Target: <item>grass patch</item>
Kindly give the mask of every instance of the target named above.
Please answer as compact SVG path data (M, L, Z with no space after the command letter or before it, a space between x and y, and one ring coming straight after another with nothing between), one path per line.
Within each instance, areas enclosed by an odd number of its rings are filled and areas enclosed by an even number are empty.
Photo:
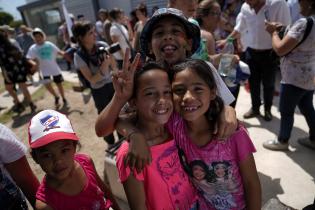
M32 98L35 103L39 100L44 99L44 97L52 97L47 91L45 87L43 85L32 94ZM8 122L12 119L13 116L17 115L17 113L13 112L11 109L7 111L0 115L0 122L4 124ZM75 84L67 81L64 81L63 84L64 89L67 90L72 90L72 86ZM57 89L55 85L53 85L53 86L56 92L57 90Z
M2 72L0 75L1 86L0 84L0 94L4 92L5 90L4 82L1 81L5 80L3 78Z

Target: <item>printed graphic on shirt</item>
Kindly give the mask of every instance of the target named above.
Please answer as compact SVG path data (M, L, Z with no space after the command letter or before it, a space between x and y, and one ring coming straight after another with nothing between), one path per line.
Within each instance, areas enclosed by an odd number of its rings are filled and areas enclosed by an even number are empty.
M232 174L231 163L225 160L212 162L208 165L201 160L195 160L190 163L192 180L199 192L205 199L208 203L216 209L221 210L231 209L237 207L236 201L234 199L232 193L237 192L237 182L233 179Z
M51 45L45 44L40 48L39 48L37 52L38 56L41 60L52 60L53 58L53 47Z
M157 168L162 178L166 184L169 188L169 190L174 206L175 204L174 209L178 209L179 206L183 206L182 202L186 200L184 196L185 196L184 189L182 189L186 187L184 183L190 182L189 181L187 176L185 173L182 168L179 160L176 146L175 145L171 147L170 147L161 154L157 161ZM189 208L191 210L197 209L197 204L192 204L194 205Z

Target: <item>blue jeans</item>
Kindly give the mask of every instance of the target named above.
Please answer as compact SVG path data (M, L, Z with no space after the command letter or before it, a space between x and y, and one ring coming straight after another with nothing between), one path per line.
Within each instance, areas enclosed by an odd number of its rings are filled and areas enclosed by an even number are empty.
M306 90L292 85L286 84L281 84L280 95L280 114L281 112L280 129L278 140L281 142L288 142L290 137L294 121L294 115L295 107L298 106L301 112L305 118L309 128L309 138L315 141L315 112L313 104L313 98L314 90Z

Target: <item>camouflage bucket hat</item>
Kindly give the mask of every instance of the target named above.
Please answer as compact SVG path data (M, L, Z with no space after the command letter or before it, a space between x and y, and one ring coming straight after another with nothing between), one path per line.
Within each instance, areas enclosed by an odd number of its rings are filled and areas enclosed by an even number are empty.
M153 56L150 52L148 45L149 45L151 39L152 33L154 27L158 21L165 17L173 17L175 18L182 23L185 28L187 35L187 37L192 39L192 47L191 54L192 54L199 48L200 42L200 28L196 25L189 21L184 15L181 10L180 10L173 8L161 8L157 10L156 10L154 14L152 16L146 23L141 33L140 38L141 53L146 55L150 57L154 57Z

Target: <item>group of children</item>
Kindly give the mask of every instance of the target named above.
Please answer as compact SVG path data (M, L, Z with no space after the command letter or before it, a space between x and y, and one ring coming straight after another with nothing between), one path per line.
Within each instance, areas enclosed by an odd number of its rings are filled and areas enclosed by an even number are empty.
M123 143L117 155L117 165L120 180L124 187L130 208L139 210L146 209L242 209L257 210L261 208L261 189L253 155L255 149L245 128L241 125L222 123L222 119L229 115L228 105L231 101L224 91L226 88L211 65L205 61L186 58L196 51L200 42L200 31L178 10L171 8L158 9L146 24L141 35L141 49L155 61L147 62L141 69L136 72L139 54L130 65L128 58L129 51L127 50L122 70L112 72L115 93L111 101L98 117L95 127L97 135L106 135L116 128L127 137L128 142ZM29 124L29 141L33 158L47 172L37 192L36 209L98 209L119 208L109 190L97 174L91 158L86 155L76 154L78 139L72 128L70 121L64 115L52 110L45 110L34 116ZM127 103L136 110L136 119L118 119L122 107ZM222 127L227 138L222 140L217 136L222 136ZM233 115L231 121L237 121Z

